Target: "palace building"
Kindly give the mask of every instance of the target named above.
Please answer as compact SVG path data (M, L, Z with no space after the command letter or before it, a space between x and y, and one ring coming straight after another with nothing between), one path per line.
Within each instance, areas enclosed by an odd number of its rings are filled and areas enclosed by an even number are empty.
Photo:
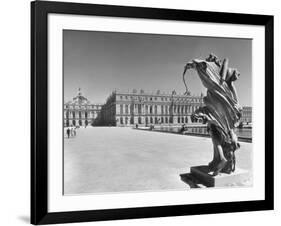
M191 123L191 114L203 104L203 93L199 96L177 94L175 91L171 93L162 93L158 90L157 92L153 93L144 92L143 90L138 91L134 90L131 92L125 92L115 91L107 98L106 102L102 107L98 121L100 125L111 126L131 126L136 124L146 126L158 124L165 125L177 125L187 123Z
M85 126L89 125L96 126L134 126L137 124L141 126L160 125L180 125L190 123L192 123L191 118L192 113L201 106L203 106L203 94L198 96L187 94L189 95L178 94L174 91L171 93L163 93L159 90L154 93L149 93L142 90L138 91L136 90L124 92L122 91L115 91L111 93L107 99L105 104L92 104L86 97L82 95L81 89L79 87L77 95L70 101L64 103L64 126ZM242 112L241 122L246 123L252 123L252 107L244 106Z
M101 104L91 104L89 100L81 94L81 90L80 87L77 94L78 95L74 97L72 101L69 101L64 104L64 126L84 126L91 125L95 123L95 121L100 113L102 106Z

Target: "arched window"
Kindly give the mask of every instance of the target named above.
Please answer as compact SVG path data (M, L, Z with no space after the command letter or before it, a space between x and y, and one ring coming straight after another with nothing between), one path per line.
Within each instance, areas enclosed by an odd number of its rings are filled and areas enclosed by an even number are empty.
M178 123L180 123L180 117L178 117Z
M155 117L155 124L158 124L158 119L159 118Z
M125 105L125 113L128 114L128 105Z
M123 117L120 117L120 124L123 124Z
M72 120L72 125L75 126L76 125L76 121L74 120Z
M120 104L120 114L123 114L123 106L124 105Z
M152 114L152 106L150 106L150 114Z
M185 123L188 123L188 117L185 117Z
M138 114L139 114L143 113L141 111L142 107L141 109L142 105L140 104L138 104Z
M164 114L164 107L165 106L161 105L161 114Z
M138 123L141 124L142 124L142 120L141 117L138 117Z
M164 123L164 117L161 117L161 123Z
M85 118L89 117L88 116L88 113L86 111L85 113Z
M72 112L73 118L75 118L75 112L74 111Z
M157 114L157 105L155 105L154 109L155 107L155 114Z
M165 123L168 123L168 117L165 118Z
M154 118L150 117L150 123L153 124L153 119Z

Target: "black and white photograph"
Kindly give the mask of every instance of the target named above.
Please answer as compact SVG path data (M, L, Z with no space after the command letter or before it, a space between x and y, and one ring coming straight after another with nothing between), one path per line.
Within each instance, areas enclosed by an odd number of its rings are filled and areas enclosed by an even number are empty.
M253 159L255 155L252 144L253 113L252 102L252 40L244 38L230 38L160 34L73 30L64 29L63 34L63 176L63 195L81 195L137 192L182 190L187 192L191 189L197 188L202 190L220 188L251 187L253 183Z

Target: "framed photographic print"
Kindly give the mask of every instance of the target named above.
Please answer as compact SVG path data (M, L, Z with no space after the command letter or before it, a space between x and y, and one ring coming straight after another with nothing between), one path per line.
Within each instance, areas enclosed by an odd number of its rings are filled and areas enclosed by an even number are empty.
M264 210L273 210L273 16L148 8L70 3L36 1L31 3L31 224L43 224L123 219Z

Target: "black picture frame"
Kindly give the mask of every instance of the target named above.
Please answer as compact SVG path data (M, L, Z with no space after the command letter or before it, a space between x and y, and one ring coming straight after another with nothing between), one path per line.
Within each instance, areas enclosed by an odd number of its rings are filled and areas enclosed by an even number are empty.
M274 209L274 196L273 133L274 117L273 109L274 105L273 74L273 24L274 16L215 12L193 11L185 10L165 9L103 5L72 3L52 2L36 1L31 3L31 224L45 224L78 222L108 220L157 217L178 216L183 215L206 214L249 211L270 210ZM80 15L111 16L112 17L135 18L206 22L232 24L261 25L265 27L265 139L265 200L250 201L180 205L150 207L115 209L63 212L48 212L48 117L48 58L47 54L48 42L48 13Z

